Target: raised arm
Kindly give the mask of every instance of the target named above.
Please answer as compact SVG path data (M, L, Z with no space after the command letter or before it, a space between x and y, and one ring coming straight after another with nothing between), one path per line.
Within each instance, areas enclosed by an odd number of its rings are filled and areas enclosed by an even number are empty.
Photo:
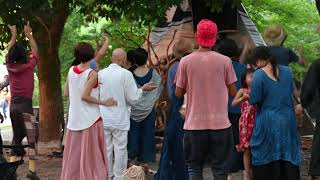
M101 105L110 106L116 106L117 104L117 102L112 98L110 98L106 100L101 100L96 98L92 96L91 97L91 92L94 88L96 85L98 81L98 74L94 71L92 71L87 82L86 81L85 86L82 95L81 99L89 103Z
M28 39L32 50L34 53L38 54L38 47L36 42L32 34L32 27L31 29L30 25L28 20L27 25L24 26L24 31L25 35Z
M104 41L103 43L100 48L100 45L97 40L97 45L99 49L99 50L95 56L96 63L97 62L98 62L102 59L106 52L108 47L109 42L109 38L104 34L103 33Z
M8 45L7 49L10 50L12 46L16 43L17 35L16 25L8 25L8 27L10 30L11 34L11 38L8 44Z

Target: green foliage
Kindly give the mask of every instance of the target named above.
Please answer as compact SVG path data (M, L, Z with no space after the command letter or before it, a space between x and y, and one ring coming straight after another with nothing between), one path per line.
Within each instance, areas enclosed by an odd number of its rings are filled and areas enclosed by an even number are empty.
M79 13L83 14L88 22L97 22L102 17L110 18L113 20L119 20L124 17L129 20L133 20L142 23L151 24L162 18L168 8L175 4L179 4L182 0L170 0L154 1L150 2L149 0L105 0L0 0L0 15L1 19L0 24L0 32L3 36L0 36L0 48L3 49L9 40L10 36L7 26L7 24L17 24L17 30L21 32L25 23L30 20L35 33L45 25L49 28L53 25L62 13L68 14L74 10L77 9ZM19 39L22 40L23 36L20 36Z
M318 24L320 19L316 7L314 0L243 0L244 5L247 9L250 16L253 20L257 26L260 32L264 31L266 27L272 24L279 24L283 26L288 34L288 38L285 42L285 46L293 49L296 51L303 50L305 57L309 63L313 61L319 56L320 43L319 38L319 33L316 32ZM298 65L291 65L294 69L295 78L299 80L303 79L301 75L307 68L303 68Z

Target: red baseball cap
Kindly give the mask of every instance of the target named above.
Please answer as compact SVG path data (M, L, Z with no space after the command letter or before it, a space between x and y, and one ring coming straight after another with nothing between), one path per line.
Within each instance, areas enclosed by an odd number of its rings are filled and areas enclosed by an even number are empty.
M218 29L216 24L212 21L207 19L204 19L200 21L197 26L197 31L195 35L195 37L198 43L201 47L210 48L215 45L216 42Z

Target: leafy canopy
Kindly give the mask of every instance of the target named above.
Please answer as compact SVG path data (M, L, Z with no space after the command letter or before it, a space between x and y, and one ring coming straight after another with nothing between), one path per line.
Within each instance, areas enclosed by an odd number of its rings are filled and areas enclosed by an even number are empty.
M7 24L16 24L19 31L21 31L24 24L29 20L32 22L35 34L39 28L43 28L45 26L50 29L59 20L59 16L66 15L68 16L74 9L79 8L79 12L85 16L86 20L92 22L96 22L101 17L106 17L115 20L125 17L130 20L137 20L142 19L144 23L149 24L156 21L162 17L170 6L179 4L181 0L152 1L146 0L71 0L0 0L0 16L1 20L0 27L0 32L2 35L0 38L0 46L3 50L5 44L9 39L9 32L7 28Z

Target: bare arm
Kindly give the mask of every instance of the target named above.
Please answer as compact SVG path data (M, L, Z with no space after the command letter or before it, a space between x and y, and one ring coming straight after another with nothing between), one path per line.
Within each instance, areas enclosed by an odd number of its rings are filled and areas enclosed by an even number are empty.
M81 99L89 103L108 106L113 106L117 105L117 102L112 99L114 98L110 98L106 100L100 100L92 96L91 97L91 92L94 88L95 87L98 80L98 76L96 72L94 71L92 71L87 82L85 84Z
M232 106L238 106L243 102L244 98L244 90L242 89L240 89L237 93L232 103Z
M7 49L10 50L12 46L16 43L17 34L16 25L11 25L13 26L9 25L7 26L9 27L11 34L11 38L8 44L8 45Z
M177 97L181 98L185 95L186 91L183 89L179 87L176 87L176 93L175 93Z
M98 62L102 59L106 52L108 47L109 42L109 38L105 35L103 35L104 37L104 41L101 47L100 46L98 42L97 44L98 48L100 48L96 55L95 56L96 63L97 62Z
M24 31L25 35L28 39L32 50L34 53L38 54L38 47L36 42L32 34L32 27L31 29L30 25L28 20L27 25L24 26Z
M237 90L236 83L234 83L227 85L227 86L229 94L233 97L235 97L237 93Z
M68 79L67 79L64 86L64 95L65 97L69 97L69 90Z

